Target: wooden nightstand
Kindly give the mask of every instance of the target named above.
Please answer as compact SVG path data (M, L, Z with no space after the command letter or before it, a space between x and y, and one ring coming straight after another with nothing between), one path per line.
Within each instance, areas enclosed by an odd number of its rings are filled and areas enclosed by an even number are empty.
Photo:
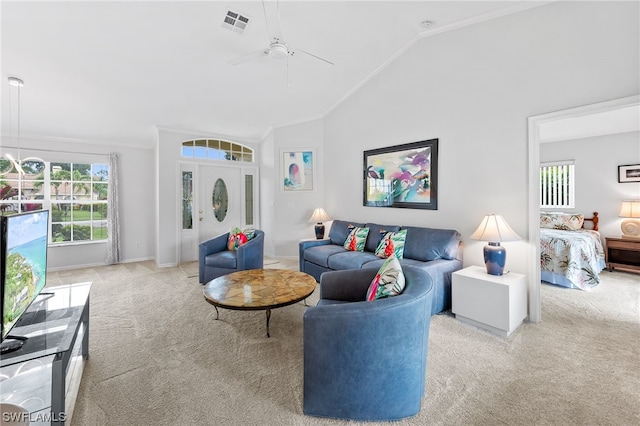
M606 237L606 250L605 250L607 266L610 272L615 269L626 270L626 271L640 273L640 239L616 238Z

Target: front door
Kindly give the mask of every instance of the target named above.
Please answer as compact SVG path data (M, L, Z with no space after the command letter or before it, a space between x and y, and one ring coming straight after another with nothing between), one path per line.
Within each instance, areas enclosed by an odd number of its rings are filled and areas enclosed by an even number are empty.
M186 163L182 165L181 173L182 193L180 255L180 262L196 261L198 257L198 244L216 236L230 231L232 227L243 228L249 226L258 227L257 219L259 210L257 193L258 181L258 171L257 167L235 166L215 166Z
M233 226L243 227L242 206L243 187L242 182L242 169L237 167L225 167L205 166L201 165L198 169L198 181L197 214L199 233L199 242L205 241L230 230Z

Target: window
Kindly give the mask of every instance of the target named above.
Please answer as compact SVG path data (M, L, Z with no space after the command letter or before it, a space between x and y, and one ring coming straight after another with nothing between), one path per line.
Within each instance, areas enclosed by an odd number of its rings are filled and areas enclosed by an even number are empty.
M253 162L253 149L242 145L226 141L206 139L183 141L181 153L183 157L191 157L199 159L203 159L229 161L234 161Z
M253 186L254 184L253 175L246 174L245 177L245 225L254 225L254 201L253 199L254 195Z
M575 165L573 160L569 161L565 161L549 163L542 163L540 169L540 176L541 180L540 191L540 208L573 208L575 204L575 180L574 176L575 170Z
M24 174L18 173L14 167L0 177L0 214L7 215L34 210L49 209L51 220L50 244L107 240L108 183L109 179L109 164L69 163L51 163L36 159L24 159L21 163Z
M193 172L189 171L183 171L182 174L182 229L193 229Z

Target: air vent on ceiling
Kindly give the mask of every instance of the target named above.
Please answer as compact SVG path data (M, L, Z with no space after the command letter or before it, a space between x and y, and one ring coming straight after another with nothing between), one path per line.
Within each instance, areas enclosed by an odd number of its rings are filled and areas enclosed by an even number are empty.
M232 11L228 11L224 19L223 26L235 32L243 33L249 21L249 18L242 15L238 13Z

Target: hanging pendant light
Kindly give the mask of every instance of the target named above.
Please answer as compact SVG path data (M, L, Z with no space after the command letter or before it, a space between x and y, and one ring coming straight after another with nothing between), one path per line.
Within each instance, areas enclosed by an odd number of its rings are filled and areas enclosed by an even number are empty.
M9 77L8 81L11 86L17 87L17 129L18 151L18 159L13 158L13 156L8 153L5 153L5 157L8 159L19 174L24 175L24 171L20 164L20 99L20 91L24 84L23 80L16 77ZM11 128L12 130L12 123L10 123Z

